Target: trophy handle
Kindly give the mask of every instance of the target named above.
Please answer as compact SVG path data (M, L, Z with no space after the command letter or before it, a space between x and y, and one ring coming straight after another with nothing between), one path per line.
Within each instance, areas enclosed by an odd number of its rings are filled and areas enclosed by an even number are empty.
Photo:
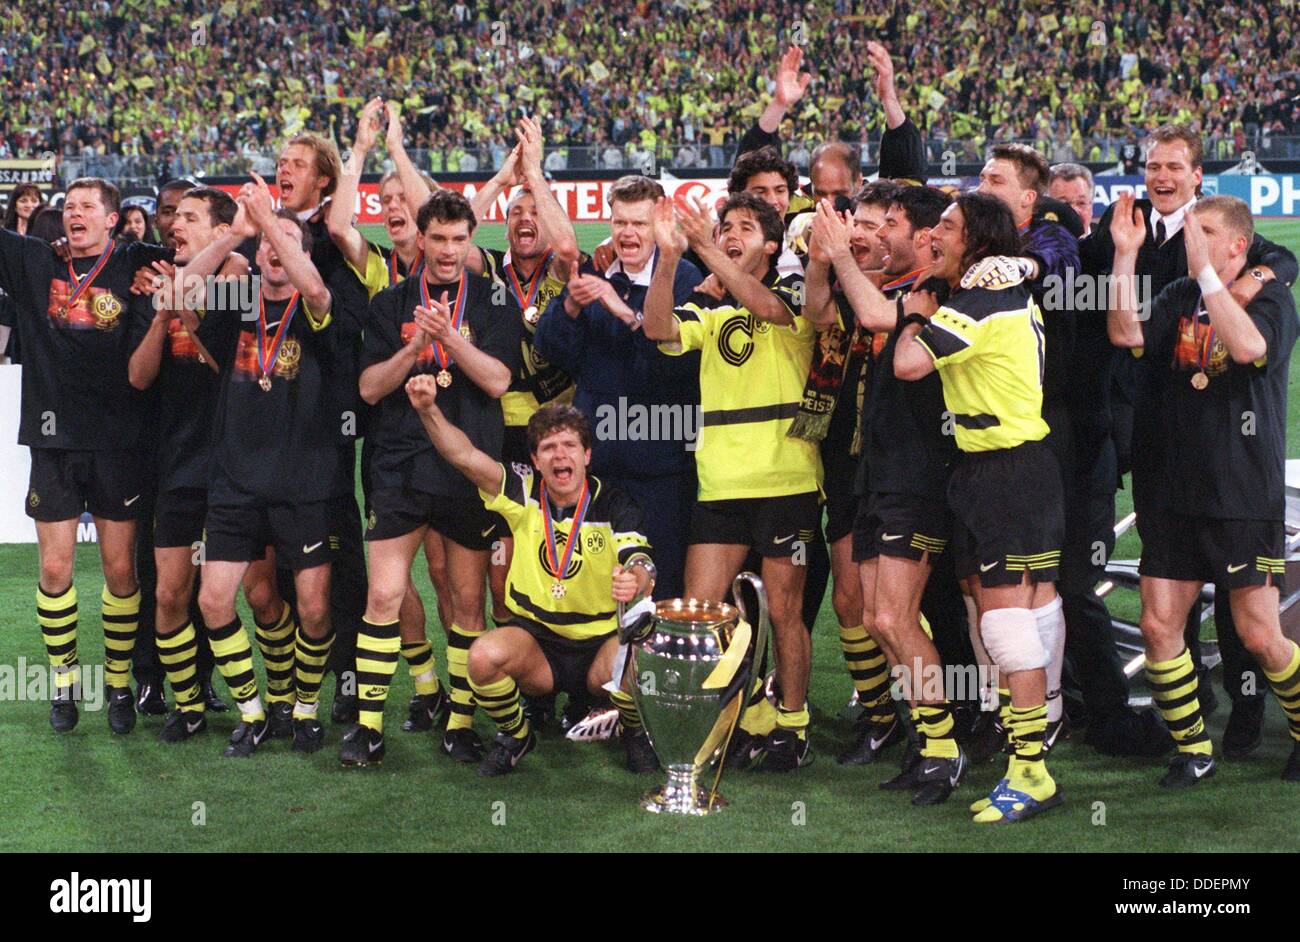
M734 602L740 613L742 619L750 623L754 632L753 638L754 650L752 662L751 676L758 676L771 637L772 631L763 581L759 576L751 572L742 572L735 577L732 584L732 594ZM758 621L751 620L748 616L741 591L742 584L747 584L753 589L758 600Z

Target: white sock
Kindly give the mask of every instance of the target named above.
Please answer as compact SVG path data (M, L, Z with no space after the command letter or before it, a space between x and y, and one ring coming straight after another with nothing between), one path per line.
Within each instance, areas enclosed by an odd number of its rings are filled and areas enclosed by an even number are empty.
M1061 694L1061 681L1063 668L1066 630L1062 600L1058 595L1046 604L1033 610L1040 637L1050 657L1047 667L1047 717L1049 722L1057 722L1063 717L1063 700Z
M988 669L993 667L993 661L984 645L980 632L977 606L972 596L962 595L967 613L969 634L978 666L985 668L980 674L982 681L979 691L982 712L997 710L999 706L996 678L996 671Z

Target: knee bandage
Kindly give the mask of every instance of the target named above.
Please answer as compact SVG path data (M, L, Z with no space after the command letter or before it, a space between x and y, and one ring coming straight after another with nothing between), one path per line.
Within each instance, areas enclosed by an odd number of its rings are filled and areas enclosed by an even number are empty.
M1037 620L1032 610L1021 608L996 609L985 613L981 620L981 632L985 646L997 667L1007 673L1045 668L1049 661L1048 651L1044 646L1038 629Z

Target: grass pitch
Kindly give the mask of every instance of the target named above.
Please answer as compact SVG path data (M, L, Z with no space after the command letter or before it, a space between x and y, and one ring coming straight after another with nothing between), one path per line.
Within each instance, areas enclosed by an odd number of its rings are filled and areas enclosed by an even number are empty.
M1294 850L1295 788L1276 779L1290 749L1281 712L1270 697L1265 744L1248 762L1221 762L1216 781L1187 793L1169 793L1155 787L1164 763L1108 759L1068 740L1053 754L1050 767L1064 790L1066 806L1022 827L984 829L971 824L965 806L996 783L1001 765L979 766L946 806L912 809L906 795L881 793L875 786L896 771L897 750L880 766L844 770L833 757L852 740L852 731L835 716L851 692L828 598L815 629L812 685L814 765L793 775L727 774L721 788L733 806L708 820L669 820L639 811L636 800L659 776L635 778L622 769L621 747L546 738L511 777L487 781L436 753L433 735L403 734L398 727L412 686L401 667L389 699L387 761L380 769L343 771L335 758L342 730L330 726L325 750L310 758L291 753L286 742L272 743L247 762L224 761L219 754L236 720L231 712L212 719L208 734L174 747L156 742L160 719L143 718L130 737L110 737L104 714L84 712L78 730L61 738L48 729L46 702L0 702L0 737L7 749L0 773L0 851L382 851L691 850L1247 851ZM0 666L46 663L33 609L37 554L35 546L0 545ZM79 642L83 664L102 661L102 640L96 604L101 583L94 547L82 546L75 575L81 603ZM414 571L431 620L428 631L444 676L445 646L421 560ZM1300 222L1261 221L1262 233L1300 251ZM1292 397L1288 453L1300 457L1300 407ZM604 236L603 225L580 226L579 239L588 249ZM502 226L482 226L481 245L504 245ZM1228 708L1224 705L1209 723L1217 743ZM1136 537L1121 542L1120 555L1137 555ZM490 723L480 714L477 728L487 739ZM322 705L327 711L333 683L327 680ZM1132 613L1132 600L1115 602ZM8 481L10 500L20 486Z

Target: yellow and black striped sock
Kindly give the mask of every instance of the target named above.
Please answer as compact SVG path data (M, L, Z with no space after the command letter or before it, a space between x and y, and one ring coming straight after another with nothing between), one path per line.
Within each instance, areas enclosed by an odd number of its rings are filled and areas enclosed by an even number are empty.
M449 629L447 645L447 657L451 705L447 727L447 731L472 728L475 703L468 675L468 651L471 644L484 632L465 630L454 624Z
M237 617L226 626L209 627L209 636L214 662L226 682L232 696L236 701L242 721L253 722L265 719L265 714L258 692L258 684L253 670L252 651L247 633Z
M399 659L400 643L398 619L380 625L363 618L357 640L356 655L358 710L359 724L380 733L383 729L383 714L386 700Z
M1300 742L1300 647L1291 641L1292 655L1289 664L1281 673L1274 675L1265 670L1265 674L1287 717L1291 738Z
M954 725L951 707L946 701L939 704L921 704L916 709L918 724L924 738L922 754L928 757L956 758L959 753L958 746L953 734Z
M275 623L268 625L256 622L256 639L263 658L266 675L266 703L292 702L294 698L295 623L291 605L284 601L282 611Z
M416 694L423 696L436 695L440 686L436 672L431 643L426 639L419 642L401 642L401 655L407 661L409 673L414 682Z
M468 682L478 703L495 723L501 732L518 739L524 739L529 735L530 729L520 701L520 691L514 679L507 676L500 680L484 684L475 683L471 677Z
M625 732L634 732L642 728L642 722L634 700L631 694L620 689L610 693L611 701L617 710L619 715L621 725Z
M750 695L739 722L740 729L756 737L764 737L770 734L776 726L777 710L765 694L765 678L755 678Z
M139 590L126 597L116 597L105 584L101 592L103 629L105 652L105 685L112 688L125 688L129 686L128 682L138 625L141 596Z
M193 622L187 622L182 628L170 635L159 634L156 641L159 658L173 691L177 709L186 712L204 712L206 704L202 696L197 674L198 639Z
M294 679L295 701L293 712L294 719L311 719L316 717L321 682L335 634L332 628L322 639L311 639L299 624L296 634Z
M38 585L36 596L38 623L41 629L48 659L55 674L56 692L61 693L67 688L80 685L81 676L77 648L77 628L78 614L76 587L71 585L59 594L47 594Z
M1047 707L1045 702L1028 708L1009 707L1009 719L1014 749L1014 759L1008 771L1009 784L1011 788L1024 792L1039 800L1049 798L1056 790L1055 783L1047 771L1042 750L1047 726Z
M777 707L776 727L784 730L797 732L799 739L806 739L810 716L806 701L798 710L789 710L782 704Z
M890 692L890 676L889 667L883 650L863 625L848 627L840 626L840 640L842 651L860 704L864 707L872 724L886 725L894 720L895 713Z
M1154 702L1175 741L1179 752L1212 754L1212 744L1205 727L1197 695L1198 681L1195 667L1188 649L1184 648L1178 656L1166 662L1147 662L1146 674Z
M998 721L1004 731L1006 742L1014 748L1014 743L1011 732L1011 693L1009 688L998 687L997 692L999 705L998 712Z

